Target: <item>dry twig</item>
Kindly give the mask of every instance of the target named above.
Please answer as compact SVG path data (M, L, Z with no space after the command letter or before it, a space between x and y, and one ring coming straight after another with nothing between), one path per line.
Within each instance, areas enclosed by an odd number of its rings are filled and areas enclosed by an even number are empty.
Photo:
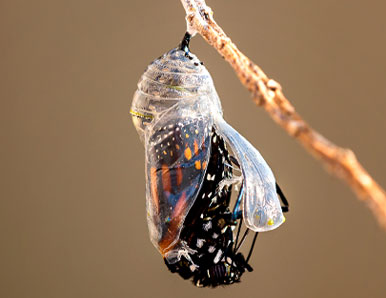
M237 48L235 44L229 39L221 28L214 20L212 10L206 4L204 0L181 0L187 14L186 16L188 31L192 36L198 33L230 63L242 83L251 93L257 105L261 105L277 123L293 137L299 141L309 152L323 163L334 174L347 182L351 188L355 191L359 198L366 202L368 207L372 210L381 225L386 229L386 193L374 180L360 164L351 150L338 147L310 127L300 116L282 92L280 84L268 78L266 74Z

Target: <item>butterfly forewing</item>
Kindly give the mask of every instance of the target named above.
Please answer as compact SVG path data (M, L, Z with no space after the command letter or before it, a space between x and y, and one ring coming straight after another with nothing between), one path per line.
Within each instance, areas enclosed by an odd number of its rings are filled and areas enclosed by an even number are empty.
M157 121L153 129L153 133L149 136L146 147L147 157L146 167L147 177L147 201L148 221L151 239L163 255L167 253L178 240L185 219L199 192L209 157L210 141L207 124L204 118L196 119L186 117L178 119Z

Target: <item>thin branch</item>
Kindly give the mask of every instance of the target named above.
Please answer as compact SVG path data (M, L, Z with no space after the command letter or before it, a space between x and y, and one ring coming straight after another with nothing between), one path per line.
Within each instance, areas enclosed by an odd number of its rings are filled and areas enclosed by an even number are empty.
M360 164L351 150L338 147L313 129L303 120L283 93L280 84L271 79L256 65L247 57L239 51L235 44L229 39L221 28L214 20L211 8L207 6L204 0L181 0L186 12L188 32L193 35L198 33L223 56L226 61L230 63L242 83L251 93L256 104L262 106L272 118L278 124L293 137L299 141L310 153L324 164L335 175L347 182L360 199L364 201L374 214L381 226L386 229L386 193L374 180Z

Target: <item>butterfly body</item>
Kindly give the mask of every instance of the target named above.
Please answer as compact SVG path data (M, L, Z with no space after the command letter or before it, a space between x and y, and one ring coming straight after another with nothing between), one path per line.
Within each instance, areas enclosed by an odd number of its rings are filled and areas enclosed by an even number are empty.
M179 273L185 279L191 279L195 285L203 287L209 286L214 287L221 285L231 284L239 281L242 274L247 270L251 271L252 269L247 263L241 253L236 252L235 241L233 234L233 230L236 226L239 220L233 218L233 214L230 210L230 207L232 186L225 187L221 190L217 187L223 178L232 178L232 169L228 166L231 164L224 140L213 131L211 139L210 157L206 172L206 176L199 192L198 197L187 216L182 230L180 236L180 241L182 241L190 248L193 253L189 253L188 256L182 256L180 260L173 264L166 263L170 271Z

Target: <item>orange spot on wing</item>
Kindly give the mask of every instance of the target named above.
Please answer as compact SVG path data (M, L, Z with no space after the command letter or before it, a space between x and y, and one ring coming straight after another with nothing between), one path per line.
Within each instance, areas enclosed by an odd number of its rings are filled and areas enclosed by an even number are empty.
M183 192L177 203L173 213L173 219L182 220L181 216L184 211L185 211L186 207L186 192Z
M162 179L163 187L164 191L171 192L171 184L170 171L167 165L163 164L165 165L162 165Z
M175 239L182 220L184 219L184 214L186 209L187 203L186 198L186 194L187 193L183 192L177 203L173 213L171 221L170 221L168 229L166 233L158 243L160 252L163 256L174 247L170 245L176 240Z
M198 140L194 140L194 151L195 155L198 155L199 151L199 147L197 141Z
M183 177L183 175L181 167L177 167L176 169L177 179L177 184L178 186L181 185Z
M150 180L152 197L154 204L157 209L157 214L159 210L159 201L157 185L157 169L154 167L153 166L150 170Z
M207 162L205 160L202 165L203 169L205 169L207 164Z
M190 148L188 147L187 147L184 152L184 154L187 160L190 160L192 157L192 153Z
M201 168L201 161L199 160L198 159L195 163L195 168L198 170L202 169Z

